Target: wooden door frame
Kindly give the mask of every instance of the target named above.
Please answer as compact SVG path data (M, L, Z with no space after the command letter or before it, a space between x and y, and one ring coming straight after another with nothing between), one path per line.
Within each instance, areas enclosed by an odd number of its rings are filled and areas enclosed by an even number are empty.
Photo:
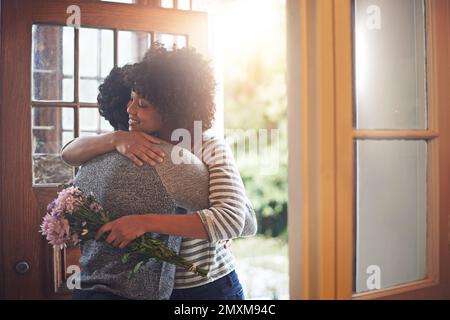
M345 26L338 26L335 20L335 10L340 10L340 1L318 0L287 0L288 20L288 83L289 169L289 202L288 207L290 299L336 299L336 182L336 121L335 54L335 28L345 29ZM349 28L343 35L351 33Z
M40 223L48 202L56 196L57 187L48 187L32 186L31 93L31 58L32 22L66 26L67 7L73 4L73 0L3 0L1 9L0 90L0 216L0 299L42 299L46 298L57 299L65 298L55 292L65 278L66 257L58 251L54 251L38 232ZM152 7L144 4L125 4L79 0L76 4L81 8L81 27L114 28L135 31L152 31L187 35L189 45L196 47L197 51L208 57L208 21L206 13ZM31 270L24 274L18 274L13 268L18 261L28 261ZM117 19L122 16L129 18L127 23L125 18ZM155 3L151 0L144 3Z
M43 267L39 255L44 249L37 229L26 232L19 232L21 238L12 240L12 227L19 228L26 222L38 226L41 218L36 214L36 200L31 190L32 173L31 169L31 135L27 128L31 128L31 110L26 111L30 101L30 83L24 83L23 77L30 78L31 58L22 61L25 52L27 57L31 57L31 0L13 1L4 0L2 4L2 43L0 57L2 79L1 88L0 123L0 133L1 141L0 150L1 164L0 172L1 198L1 222L0 247L2 264L0 270L0 298L26 298L40 295L42 283L38 276L43 273ZM19 275L14 272L14 265L19 261L27 261L31 267L28 273ZM17 130L11 130L13 126L17 126L27 133L16 135ZM20 243L28 243L32 249L25 252ZM19 195L15 194L23 188L28 191ZM19 156L26 150L30 157ZM21 292L20 288L28 288L28 293ZM17 109L7 108L13 102ZM16 32L6 32L12 29ZM18 60L17 64L11 63ZM14 286L10 285L14 281Z
M351 0L288 0L288 61L289 159L289 222L290 294L292 299L445 298L448 291L448 217L445 213L450 211L450 202L444 192L450 191L450 149L450 126L445 119L450 119L450 111L446 106L450 98L448 86L449 80L449 38L447 34L449 18L448 1L427 0L428 82L429 130L418 132L417 136L425 136L430 140L429 151L429 198L428 275L427 279L401 286L358 295L352 295L353 271L354 160L353 139L369 134L365 132L353 132L353 53Z

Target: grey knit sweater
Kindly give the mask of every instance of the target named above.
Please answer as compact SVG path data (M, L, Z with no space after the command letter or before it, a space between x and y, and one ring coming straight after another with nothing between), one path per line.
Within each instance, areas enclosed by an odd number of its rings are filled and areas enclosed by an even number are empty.
M124 215L140 214L153 212L170 214L175 212L180 205L190 213L208 207L208 171L202 162L196 158L191 161L195 164L174 165L168 156L158 167L158 172L152 167L146 165L138 167L125 157L116 152L112 152L92 159L81 167L74 181L84 192L93 192L104 208ZM82 270L81 277L82 290L106 291L130 299L169 299L174 285L175 269L174 265L162 262L158 262L152 259L142 266L139 272L129 279L128 274L136 262L131 259L127 264L122 264L120 257L128 250L111 247L107 242L88 241L81 248L80 266ZM151 235L158 239L178 253L180 247L181 237L156 234ZM167 143L162 143L162 149L169 156L173 146Z

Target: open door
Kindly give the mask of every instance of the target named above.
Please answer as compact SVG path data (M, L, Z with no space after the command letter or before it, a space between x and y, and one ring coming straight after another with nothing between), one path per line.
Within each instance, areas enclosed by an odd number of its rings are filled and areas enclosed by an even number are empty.
M56 195L59 184L68 182L74 175L74 170L66 166L60 158L59 151L66 141L82 135L90 135L112 130L108 123L100 119L96 106L97 87L114 66L135 62L142 57L152 41L158 40L168 46L194 46L202 55L208 56L208 35L207 14L188 10L160 8L159 1L123 1L137 3L129 4L85 0L77 1L76 6L69 0L3 0L1 4L1 100L0 110L1 118L0 135L2 139L0 155L1 206L0 225L0 299L23 299L64 298L68 292L66 285L70 265L78 265L79 249L69 248L62 251L52 249L38 231L47 205ZM81 23L80 28L73 26L77 12Z
M352 144L348 154L337 153L337 171L349 172L348 176L338 175L338 181L348 192L337 191L340 204L337 208L337 240L351 233L353 240L341 243L337 250L338 298L371 299L375 298L392 299L448 299L450 292L448 281L450 273L448 261L448 215L450 211L449 190L449 159L450 126L446 120L450 115L448 108L449 59L448 50L449 1L417 0L376 1L356 0L351 2L352 22L352 107L343 105L337 112L337 122L343 126L345 119L352 119L352 130L338 132L338 143ZM338 269L345 264L348 269Z
M301 158L288 160L292 163L302 163L297 176L290 173L290 186L300 185L300 191L290 189L290 229L297 232L290 237L291 280L291 297L305 299L446 299L450 297L449 232L448 221L450 209L450 146L449 44L450 2L446 0L300 0L298 6L291 2L290 6L299 12L300 59L296 66L300 84L300 95L291 94L290 110L300 118L291 120L291 140L299 144ZM292 93L297 83L291 82ZM290 150L297 150L291 141ZM292 56L291 63L299 57ZM291 201L294 196L301 200Z

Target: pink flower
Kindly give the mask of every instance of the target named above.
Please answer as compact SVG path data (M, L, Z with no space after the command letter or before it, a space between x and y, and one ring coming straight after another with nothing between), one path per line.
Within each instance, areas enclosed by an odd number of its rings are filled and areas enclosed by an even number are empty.
M45 235L50 244L54 246L54 247L58 247L62 248L66 247L66 243L70 238L70 229L69 225L68 220L55 215L46 214L43 219L43 223L41 224L41 228L40 232Z
M47 207L47 212L51 212L56 206L56 200L53 200Z
M53 209L51 213L54 215L60 215L65 213L68 214L72 214L75 208L82 205L83 201L82 192L76 187L71 187L67 188L58 193L58 197L56 200L56 205Z

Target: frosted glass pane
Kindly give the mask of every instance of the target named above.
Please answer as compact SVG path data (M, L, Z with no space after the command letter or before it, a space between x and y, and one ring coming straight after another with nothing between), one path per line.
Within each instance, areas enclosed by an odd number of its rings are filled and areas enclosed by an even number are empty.
M174 1L172 0L161 0L161 7L164 8L173 8L174 6Z
M187 40L185 36L176 36L175 39L175 44L178 49L186 47L187 43L186 42Z
M174 35L168 34L161 34L157 33L156 36L156 40L162 44L163 44L165 48L169 49L173 48L174 42L175 42L175 38Z
M166 49L170 51L171 50L175 47L179 49L185 47L187 43L187 41L186 36L181 35L177 35L160 33L156 33L156 41L160 42Z
M177 3L177 8L181 10L190 10L190 0L178 0Z
M105 120L105 118L100 116L100 128L102 132L110 132L114 131L114 129L109 122L110 121Z
M151 34L142 32L120 31L118 33L118 65L121 66L128 64L139 62L143 57L151 45Z
M100 68L99 66L100 58L99 54L100 40L101 42L99 31L98 29L82 28L81 27L79 36L80 42L80 48L79 52L80 60L80 77L95 77L99 75Z
M74 32L73 28L64 27L63 30L63 45L62 49L63 53L63 72L64 76L66 76L73 77L74 73ZM72 81L73 83L73 78Z
M114 35L113 31L109 30L102 30L101 33L101 74L102 78L106 78L106 77L110 72L114 65Z
M74 129L74 110L70 108L63 108L62 111L62 128L65 132L66 130L73 131Z
M80 135L78 136L82 137L91 136L95 136L99 134L97 132L87 131L80 131Z
M74 93L74 84L73 77L69 79L63 79L62 85L63 93L63 101L73 101Z
M192 0L192 10L195 11L207 12L210 7L212 3L208 0Z
M362 292L375 289L373 280L376 275L375 269L379 268L380 289L425 278L426 272L426 220L427 186L426 182L427 170L427 144L423 141L415 141L356 141L357 186L356 195L357 199L356 208L356 257L355 276L356 292Z
M33 25L32 32L32 99L36 101L60 101L71 102L74 98L73 90L74 82L74 33L73 28L57 26Z
M80 136L93 135L99 134L101 133L114 131L114 128L110 125L108 121L101 117L97 108L80 108Z
M355 0L355 82L356 88L355 111L356 125L357 129L427 129L426 85L426 60L425 19L424 4L423 0Z
M80 80L79 85L80 85L80 89L79 95L80 101L84 102L97 103L98 88L100 84L100 82L96 80Z
M80 28L80 89L79 96L81 102L96 102L97 93L99 84L110 72L114 65L114 35L112 30L85 28Z
M80 131L96 131L100 129L99 126L99 116L100 118L99 112L97 108L81 108L80 111Z

